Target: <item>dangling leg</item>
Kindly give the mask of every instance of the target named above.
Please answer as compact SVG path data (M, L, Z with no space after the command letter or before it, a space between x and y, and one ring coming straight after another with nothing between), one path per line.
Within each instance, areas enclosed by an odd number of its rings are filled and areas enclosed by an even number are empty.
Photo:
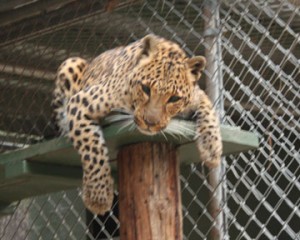
M197 136L196 141L197 145L200 155L201 160L203 161L207 167L212 168L219 166L221 160L222 148L222 144L220 128L218 117L207 95L200 89L195 89L195 95L194 99L195 103L194 107L196 111L196 131Z
M69 126L69 136L75 148L77 149L81 156L83 171L83 200L87 208L94 213L99 214L103 214L111 208L113 197L113 181L109 164L108 152L103 135L102 129L99 125L98 120L109 112L109 103L95 99L96 94L99 92L99 85L86 90L81 91L73 96L68 103L67 112L67 118Z

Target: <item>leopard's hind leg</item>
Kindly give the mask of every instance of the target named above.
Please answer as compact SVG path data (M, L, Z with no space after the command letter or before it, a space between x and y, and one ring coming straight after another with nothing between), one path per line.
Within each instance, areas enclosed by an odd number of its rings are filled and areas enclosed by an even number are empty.
M57 125L58 130L62 135L66 135L68 131L66 116L66 107L70 98L75 94L81 90L82 86L82 77L84 73L87 66L87 61L81 58L77 57L73 57L66 60L62 63L58 69L55 82L55 88L53 94L53 98L51 105L53 110L52 115L53 122Z

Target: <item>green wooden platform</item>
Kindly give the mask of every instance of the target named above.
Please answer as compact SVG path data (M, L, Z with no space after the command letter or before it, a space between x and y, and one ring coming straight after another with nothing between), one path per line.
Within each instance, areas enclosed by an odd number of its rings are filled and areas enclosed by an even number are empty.
M27 148L0 154L0 212L8 211L10 204L17 201L30 197L77 187L81 185L81 167L80 158L76 151L72 148L71 143L65 138L58 138L33 145ZM167 140L163 135L149 136L143 135L136 130L125 129L121 131L118 123L113 124L104 128L104 134L109 148L110 158L112 162L113 174L116 170L115 159L119 148L124 145L144 141L168 141L178 146L178 151L181 163L186 164L199 161L197 150L193 141L194 137L192 133L195 127L193 123L185 120L172 120L187 129L185 138L181 138L167 135ZM223 146L225 155L247 151L258 147L258 139L255 134L241 130L237 127L221 126Z

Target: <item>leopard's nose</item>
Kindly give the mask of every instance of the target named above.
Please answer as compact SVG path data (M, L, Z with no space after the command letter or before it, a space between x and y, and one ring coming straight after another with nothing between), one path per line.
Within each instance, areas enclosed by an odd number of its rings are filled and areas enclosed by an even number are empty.
M144 123L145 122L147 126L151 127L156 125L160 122L159 121L155 121L153 118L153 120L149 119L151 120L147 119L144 119Z

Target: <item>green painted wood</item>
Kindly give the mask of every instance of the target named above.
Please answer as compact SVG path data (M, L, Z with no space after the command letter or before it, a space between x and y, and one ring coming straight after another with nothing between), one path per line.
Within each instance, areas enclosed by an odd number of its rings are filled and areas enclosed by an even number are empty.
M256 135L250 132L241 130L238 127L222 126L221 131L223 147L223 156L228 156L228 155L237 153L244 152L258 148L259 145L258 138ZM199 161L199 156L197 150L196 145L193 141L185 143L179 146L179 158L182 164L187 164Z
M28 197L40 195L47 193L63 190L80 186L81 182L81 178L82 172L80 167L74 167L61 165L40 163L36 162L31 162L24 160L22 160L17 163L12 165L8 165L5 170L5 180L0 181L0 203L7 203L23 199Z
M79 156L66 138L61 137L33 145L27 148L0 154L0 206L8 205L11 202L34 196L76 187L81 185L81 165ZM113 172L116 171L114 162L119 148L125 145L139 142L152 141L167 141L178 146L179 157L182 164L186 164L199 161L197 149L193 140L195 136L190 133L194 132L195 126L192 122L177 119L172 122L178 124L185 128L185 137L175 137L170 135L162 136L163 135L147 136L143 135L136 130L125 129L120 131L120 125L116 123L103 128L104 133L107 143L112 163ZM258 147L258 139L255 134L241 130L236 127L221 126L221 131L224 150L224 155L247 151Z
M180 162L195 162L199 160L195 150L195 146L193 140L195 136L190 132L194 132L195 125L191 122L183 120L177 120L177 119L172 122L176 122L187 129L184 133L185 137L176 137L166 134L167 140L161 135L147 136L142 134L136 130L125 129L120 131L120 124L114 124L104 128L104 134L109 148L110 158L112 160L116 158L117 152L121 146L144 141L167 141L176 145L180 145L179 149L185 157ZM0 165L13 164L17 161L25 159L35 161L49 163L55 163L65 165L80 166L79 156L72 147L70 142L64 137L60 137L55 139L36 144L24 149L21 149L2 154L0 154ZM221 131L224 151L224 155L247 151L258 147L258 139L256 135L250 132L241 130L237 127L221 126ZM190 150L194 150L191 153Z

